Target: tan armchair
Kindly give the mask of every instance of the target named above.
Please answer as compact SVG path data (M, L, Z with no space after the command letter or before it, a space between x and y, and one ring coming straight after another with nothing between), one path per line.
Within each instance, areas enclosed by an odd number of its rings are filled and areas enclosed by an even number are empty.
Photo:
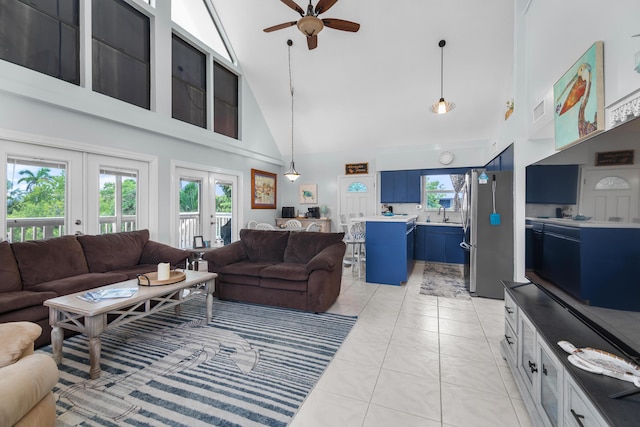
M0 324L0 426L41 427L54 426L56 417L56 407L55 400L52 390L58 381L59 375L57 366L51 357L45 354L34 354L34 341L42 334L42 329L39 325L29 322L10 322Z

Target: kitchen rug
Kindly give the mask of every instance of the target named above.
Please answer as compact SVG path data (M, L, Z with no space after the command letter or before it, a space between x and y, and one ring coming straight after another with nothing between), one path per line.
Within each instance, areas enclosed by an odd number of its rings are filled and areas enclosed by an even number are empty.
M180 317L171 309L140 319L102 334L101 378L89 380L88 341L85 335L77 335L64 341L59 383L54 389L57 406L57 427L130 425L143 426L286 426L318 380L355 323L357 318L328 313L316 314L293 310L249 304L214 300L212 321L207 325L203 318L205 301L196 299L183 304ZM41 348L37 351L51 354L51 346Z
M470 294L465 284L463 269L462 265L456 264L434 263L426 262L424 268L423 277L420 289L420 294L449 298L467 299L471 299Z

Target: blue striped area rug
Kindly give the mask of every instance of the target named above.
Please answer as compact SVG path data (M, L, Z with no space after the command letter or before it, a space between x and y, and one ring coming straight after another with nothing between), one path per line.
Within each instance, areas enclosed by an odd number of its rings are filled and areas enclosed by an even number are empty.
M88 341L85 335L78 335L64 341L60 380L54 391L57 402L57 426L112 426L121 425L144 426L286 426L318 380L355 323L356 318L327 313L316 314L265 306L215 300L212 321L207 325L204 319L204 301L198 299L183 303L180 317L169 309L117 328L102 334L101 378L89 380ZM51 354L51 347L47 346L37 351Z

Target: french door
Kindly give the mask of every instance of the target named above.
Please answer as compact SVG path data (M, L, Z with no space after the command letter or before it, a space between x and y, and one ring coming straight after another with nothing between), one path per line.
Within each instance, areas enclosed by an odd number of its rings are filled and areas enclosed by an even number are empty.
M238 207L237 198L238 176L224 174L188 168L176 167L176 180L177 208L176 235L177 245L182 248L194 247L194 238L201 236L203 241L213 244L219 239L222 243L227 244L237 239L238 231Z
M149 228L149 162L139 161L35 144L9 141L3 141L0 147L0 153L3 157L2 169L6 191L2 195L5 208L2 212L2 240L22 241L77 234L98 234Z
M113 157L93 154L88 154L87 161L88 178L87 183L87 204L88 220L87 229L89 234L103 234L144 229L149 227L149 166L148 162Z
M2 163L5 191L2 196L5 208L2 212L2 240L15 241L31 240L85 232L85 221L83 175L83 153L76 151L60 149L25 143L3 141L0 150L4 159Z

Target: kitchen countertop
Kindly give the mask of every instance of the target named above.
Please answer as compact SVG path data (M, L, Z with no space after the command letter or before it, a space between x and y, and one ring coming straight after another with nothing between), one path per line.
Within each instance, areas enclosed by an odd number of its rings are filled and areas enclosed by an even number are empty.
M417 215L401 215L397 214L393 216L385 216L383 215L377 216L361 217L351 218L351 221L380 222L395 222L406 223L417 220Z
M603 221L583 220L574 220L570 218L549 218L527 217L525 219L528 221L540 222L559 225L582 228L640 228L640 223L620 222Z
M462 223L448 222L427 222L421 221L423 222L416 222L417 225L433 226L437 226L454 227L462 228Z

